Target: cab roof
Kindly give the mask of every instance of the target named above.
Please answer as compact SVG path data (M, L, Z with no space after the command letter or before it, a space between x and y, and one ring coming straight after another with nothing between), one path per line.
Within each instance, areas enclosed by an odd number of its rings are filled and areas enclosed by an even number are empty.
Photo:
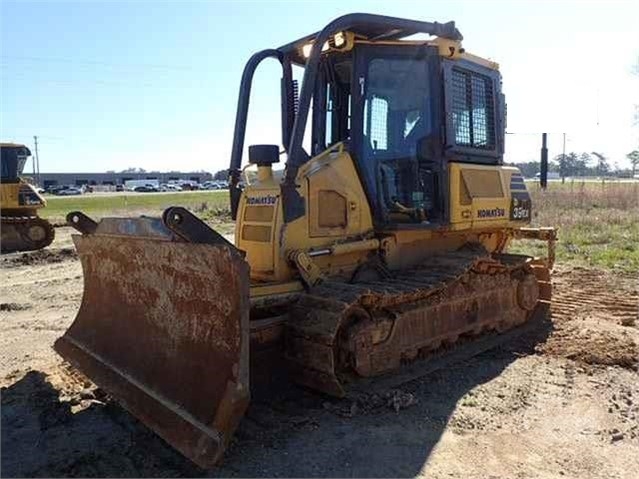
M419 33L423 33L453 40L460 41L464 38L452 21L445 23L429 22L361 13L354 13L340 17L329 24L325 29L342 30L354 33L357 37L371 41L387 41L398 40ZM304 64L306 60L301 52L302 46L314 41L321 32L316 32L277 48L281 53L290 58L291 62L298 64Z
M22 150L22 154L29 156L31 155L30 149L26 146L27 145L8 142L0 142L0 148L11 149L18 149Z

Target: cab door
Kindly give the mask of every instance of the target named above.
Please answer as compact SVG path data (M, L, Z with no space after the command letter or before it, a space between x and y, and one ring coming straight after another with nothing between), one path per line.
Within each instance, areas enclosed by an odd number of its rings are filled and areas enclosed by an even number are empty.
M446 182L440 136L442 104L439 59L436 48L425 45L364 45L357 48L352 89L353 93L352 140L358 168L373 210L376 223L384 227L435 227L447 221Z

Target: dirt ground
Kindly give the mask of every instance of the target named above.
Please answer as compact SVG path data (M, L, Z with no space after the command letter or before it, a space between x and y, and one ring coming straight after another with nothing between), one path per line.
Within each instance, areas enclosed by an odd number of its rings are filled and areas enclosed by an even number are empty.
M188 462L90 383L68 369L50 347L72 321L82 296L82 273L66 229L60 227L53 248L39 252L0 257L0 383L2 387L1 476L156 476L226 476L249 477L309 476L354 477L515 478L635 478L639 467L639 277L559 265L554 276L554 303L550 317L517 341L407 384L399 390L339 402L294 386L269 401L253 401L220 467L204 472Z

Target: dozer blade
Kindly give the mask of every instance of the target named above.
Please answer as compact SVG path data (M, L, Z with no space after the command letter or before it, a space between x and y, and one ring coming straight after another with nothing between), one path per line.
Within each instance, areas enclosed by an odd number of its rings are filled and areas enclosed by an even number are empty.
M248 351L249 269L240 251L224 241L212 242L195 229L192 238L188 240L159 219L105 219L97 224L83 215L75 214L75 226L86 234L73 236L84 273L84 294L79 312L70 328L53 346L56 351L111 395L136 417L200 467L209 468L220 459L249 402ZM209 229L210 237L218 234Z

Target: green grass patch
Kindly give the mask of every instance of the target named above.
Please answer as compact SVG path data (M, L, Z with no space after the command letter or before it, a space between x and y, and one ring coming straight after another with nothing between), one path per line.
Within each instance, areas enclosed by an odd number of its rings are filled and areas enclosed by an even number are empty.
M534 211L532 226L554 226L558 228L559 239L556 251L558 262L569 263L635 273L639 270L639 183L571 183L552 183L546 192L542 192L536 184L530 185ZM510 251L534 255L545 255L545 244L531 241L517 241L511 246Z
M105 194L87 194L79 196L65 197L47 196L48 206L41 211L41 215L54 223L64 222L67 214L72 211L81 211L95 219L110 216L121 216L126 217L143 215L158 216L169 206L183 206L208 220L213 218L229 216L229 196L228 191L207 191L204 192L148 193Z

